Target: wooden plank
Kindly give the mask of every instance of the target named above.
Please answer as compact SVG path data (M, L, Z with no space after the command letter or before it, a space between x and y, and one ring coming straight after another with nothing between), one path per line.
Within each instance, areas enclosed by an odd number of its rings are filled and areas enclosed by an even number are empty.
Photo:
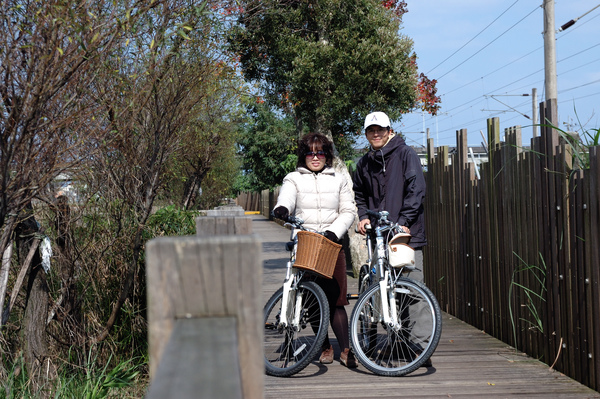
M582 239L585 233L583 228L584 224L583 215L586 213L583 206L584 202L584 174L582 170L578 170L573 172L570 188L570 203L571 207L570 212L570 238L572 258L572 279L573 305L575 314L574 321L577 325L573 331L577 354L576 364L574 365L577 373L580 377L578 380L586 385L590 385L589 374L585 371L589 369L588 362L589 347L588 342L594 338L588 335L588 325L585 295L585 281L584 242Z
M456 132L457 140L457 151L454 158L453 167L454 182L456 186L454 191L456 206L456 219L453 225L457 227L454 235L456 242L455 248L457 248L456 257L457 261L455 265L457 285L457 295L460 311L457 313L462 319L471 321L471 311L470 288L467 270L467 257L468 253L466 249L467 244L466 229L466 217L468 204L465 195L465 190L466 182L465 175L466 163L468 159L467 144L467 133L466 129L461 129Z
M544 193L546 208L546 228L548 232L544 254L544 259L549 270L548 279L548 313L550 317L549 330L547 335L550 339L550 353L552 359L557 361L556 368L562 369L563 358L558 356L562 336L561 325L561 303L559 291L560 277L558 258L558 240L556 206L557 206L555 193L556 187L554 174L557 170L554 156L558 142L558 137L556 132L550 125L546 125L543 130L545 162L546 172L543 179L546 184ZM544 121L557 127L556 108L556 101L548 100L544 105Z
M600 267L600 233L598 227L600 224L600 147L597 146L589 148L589 154L590 164L588 185L585 186L588 188L589 201L587 206L589 210L589 217L586 224L586 260L588 267L588 292L586 296L592 308L590 321L593 326L588 336L593 337L590 354L591 386L597 390L600 390L600 317L597 316L600 314Z
M237 321L240 365L244 397L253 398L262 394L262 381L263 367L262 354L261 301L259 297L262 268L259 262L261 243L257 236L250 235L231 235L211 237L163 237L152 240L147 244L147 264L150 376L154 377L169 338L173 330L175 320L181 318L216 317L235 317Z
M238 353L237 325L235 317L209 317L205 318L180 319L175 322L173 332L165 348L163 357L145 399L160 399L176 397L182 399L243 398L240 364L240 359Z

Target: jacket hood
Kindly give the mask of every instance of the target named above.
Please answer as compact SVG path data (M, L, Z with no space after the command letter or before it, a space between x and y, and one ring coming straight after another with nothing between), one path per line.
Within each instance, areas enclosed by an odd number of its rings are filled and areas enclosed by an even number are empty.
M369 150L369 154L381 154L384 156L386 156L400 147L406 145L405 140L399 134L395 134L388 142L385 146L377 150L371 149Z
M399 135L397 134L388 141L388 142L385 146L377 150L371 149L368 151L367 156L370 160L380 164L383 166L383 171L385 174L386 165L386 161L393 152L402 147L406 146L405 140Z

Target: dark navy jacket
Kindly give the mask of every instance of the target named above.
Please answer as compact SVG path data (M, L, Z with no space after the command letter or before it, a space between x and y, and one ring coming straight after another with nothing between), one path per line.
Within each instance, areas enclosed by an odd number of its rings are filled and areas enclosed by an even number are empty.
M423 247L426 243L424 212L423 204L426 190L425 181L419 157L413 149L407 145L401 136L395 135L381 150L371 150L358 161L356 170L353 176L355 198L358 211L359 221L367 218L366 209L379 211L384 210L389 212L391 220L409 228L412 236L409 245L414 248Z

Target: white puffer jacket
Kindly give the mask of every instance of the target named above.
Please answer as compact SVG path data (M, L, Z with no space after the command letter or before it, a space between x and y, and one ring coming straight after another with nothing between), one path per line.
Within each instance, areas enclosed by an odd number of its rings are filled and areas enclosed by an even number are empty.
M354 221L356 209L352 190L345 177L336 173L332 167L326 167L319 173L315 173L303 167L299 167L296 171L290 173L284 178L275 207L283 206L287 208L291 214L304 220L306 228L320 232L328 230L336 234L339 239L345 234Z

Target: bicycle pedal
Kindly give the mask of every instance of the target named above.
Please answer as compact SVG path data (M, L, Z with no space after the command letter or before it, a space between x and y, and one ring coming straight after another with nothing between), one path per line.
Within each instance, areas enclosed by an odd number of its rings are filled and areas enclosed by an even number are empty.
M353 299L357 299L359 298L359 294L347 294L347 298L348 300Z

